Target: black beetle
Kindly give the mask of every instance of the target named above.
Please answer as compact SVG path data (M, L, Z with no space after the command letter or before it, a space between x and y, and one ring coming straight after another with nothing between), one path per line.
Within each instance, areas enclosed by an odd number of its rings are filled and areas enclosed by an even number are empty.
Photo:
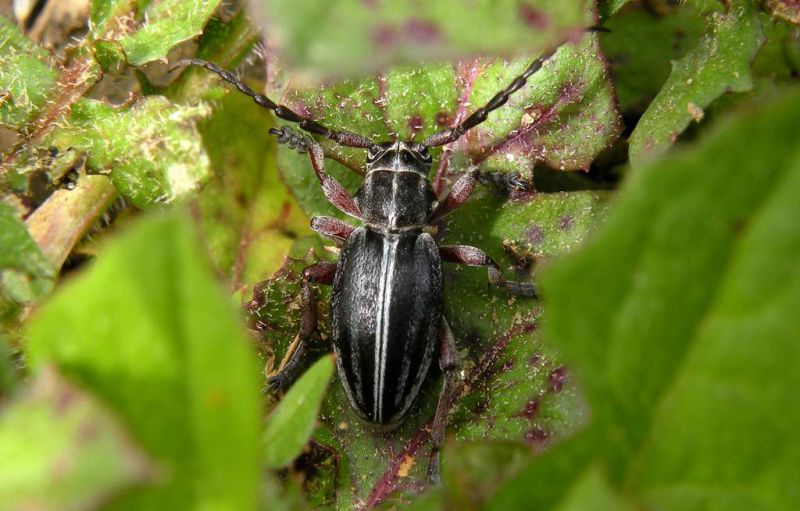
M449 395L453 385L455 362L455 341L442 311L443 292L441 261L487 267L490 282L521 296L536 296L535 284L507 281L496 263L479 248L462 245L438 246L426 228L464 203L482 176L475 170L463 175L444 199L437 198L428 177L433 162L428 149L455 141L467 131L484 121L490 112L502 106L555 51L555 47L532 62L523 73L457 126L434 133L422 142L398 141L378 143L353 132L331 130L254 91L231 73L200 59L181 60L173 68L195 64L210 70L280 118L297 123L301 129L350 147L368 150L364 182L353 197L336 180L325 173L323 148L308 135L302 135L288 127L270 129L280 143L308 154L327 199L341 211L362 221L363 227L355 227L332 217L313 217L311 229L335 241L342 248L337 263L320 262L303 270L301 288L303 316L299 340L286 365L269 383L280 389L288 383L304 355L306 344L316 330L316 302L311 284L333 285L330 324L339 377L351 405L364 420L389 429L403 420L416 398L438 348L438 360L445 377L432 429L433 450L429 473L436 480L438 472L438 449L443 441ZM515 175L506 184L520 185Z

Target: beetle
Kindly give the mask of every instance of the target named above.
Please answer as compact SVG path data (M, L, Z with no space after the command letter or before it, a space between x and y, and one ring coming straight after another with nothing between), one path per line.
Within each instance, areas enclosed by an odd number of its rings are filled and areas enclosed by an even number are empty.
M469 130L486 120L490 113L504 105L555 52L558 45L543 53L507 86L456 126L433 133L421 142L395 140L376 142L354 132L333 130L255 92L233 74L208 61L185 58L171 67L200 66L214 73L283 120L295 123L305 132L332 140L342 146L365 149L367 153L363 184L352 197L339 182L325 172L323 148L311 137L287 126L269 129L279 142L308 155L327 200L338 209L363 223L359 228L333 217L319 216L311 219L311 229L334 241L341 248L337 262L320 262L303 269L301 281L302 320L298 341L285 366L269 381L273 388L284 388L297 370L317 325L314 284L333 285L330 306L330 330L339 378L349 402L361 418L385 430L398 425L408 413L435 358L445 376L432 426L432 449L429 474L434 481L438 478L438 449L442 445L456 362L454 337L442 312L443 296L442 261L487 268L489 281L515 295L535 297L538 293L533 283L506 280L498 264L480 248L464 245L439 245L425 229L463 204L484 176L474 169L460 177L445 198L437 197L428 177L433 163L428 149L456 141Z

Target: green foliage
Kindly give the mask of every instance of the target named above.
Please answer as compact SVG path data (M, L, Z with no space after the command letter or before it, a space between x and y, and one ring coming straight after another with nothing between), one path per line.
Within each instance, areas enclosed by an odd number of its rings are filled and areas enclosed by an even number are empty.
M119 504L121 509L145 509L168 505L175 510L203 507L219 509L252 509L256 500L259 468L258 395L259 382L252 354L243 337L233 307L210 276L200 256L191 226L181 215L153 216L104 248L104 256L88 272L66 285L42 308L29 326L27 350L32 368L38 372L47 363L55 363L66 376L101 398L124 422L138 443L158 463L162 482L126 494Z
M770 11L773 16L784 19L796 25L800 25L800 4L791 0L767 0L765 3L766 8Z
M412 2L392 2L349 0L314 0L306 3L299 10L294 2L287 0L274 1L254 0L253 4L260 23L268 29L293 67L341 77L399 64L417 64L421 59L458 57L478 53L492 54L538 50L560 38L560 32L567 28L582 28L593 23L589 14L593 2L582 0L564 0L557 2L542 0L479 0L471 2L468 9L460 0L441 0L420 5ZM480 27L480 35L476 37L476 27Z
M331 356L326 356L317 361L291 388L273 411L267 422L264 433L265 453L265 465L271 468L281 468L286 466L298 457L313 432L321 403L334 371L334 363Z
M0 203L0 262L0 285L2 289L2 297L9 302L2 304L4 316L7 312L7 308L14 304L20 305L32 303L52 289L55 272L53 266L42 253L39 247L32 239L25 226L20 220L13 208L4 203Z
M546 338L569 356L589 399L593 413L593 427L575 443L581 446L552 451L506 487L492 505L499 510L530 503L532 483L553 488L539 509L553 508L576 497L584 478L600 478L598 491L629 501L627 506L666 509L793 509L799 501L794 486L800 465L800 451L794 438L800 417L794 404L798 378L793 368L800 362L796 333L800 327L794 312L800 304L800 274L795 263L800 241L792 220L799 213L796 197L800 189L800 135L796 128L800 97L797 92L759 112L745 112L729 120L696 148L652 164L634 177L602 231L582 252L556 266L541 280L550 302ZM730 169L736 168L738 179L730 179Z
M230 279L232 288L236 289L243 283L254 283L277 271L299 234L310 232L307 219L291 197L289 191L281 182L275 163L275 145L267 131L272 121L265 110L253 110L252 101L247 97L230 94L219 100L213 114L204 120L199 126L212 168L217 169L201 192L197 204L204 230L204 239L216 268Z
M139 30L120 39L119 43L123 50L129 63L138 66L154 60L165 59L169 51L175 46L200 34L203 27L220 3L220 0L205 0L197 1L175 0L166 0L150 3L144 11L145 23Z
M16 510L29 509L55 510L60 509L87 509L106 501L121 489L155 478L154 467L137 446L132 444L121 424L96 400L67 382L52 369L45 368L39 375L26 396L22 396L9 405L0 418L0 496L4 509Z
M46 52L34 44L22 34L16 26L7 19L0 17L0 90L3 94L0 98L0 125L10 128L20 129L33 120L36 114L43 106L48 96L53 90L57 73L50 65L49 58Z
M752 89L750 66L763 41L760 24L750 0L734 1L730 11L724 14L712 14L711 31L702 38L697 47L675 63L669 78L638 123L630 139L630 158L633 165L637 167L643 160L662 153L672 144L692 120L700 122L704 115L704 109L715 99L726 92L740 92Z
M670 16L657 16L643 9L627 9L608 19L604 24L611 32L599 34L603 50L611 65L611 70L620 107L624 111L633 111L641 114L647 107L668 79L672 66L671 62L678 60L697 44L704 30L704 20L695 9L686 6Z
M91 169L110 169L109 175L119 192L141 208L170 203L195 193L208 177L209 163L193 121L208 114L208 109L202 105L191 107L179 107L160 97L142 99L133 107L120 110L98 101L86 100L74 104L68 126L55 128L44 140L44 144L63 150L70 148L84 152L88 155L86 164Z
M12 352L5 336L0 334L0 406L4 403L6 397L13 389L17 382L17 375L11 361Z
M354 130L377 141L422 138L455 125L497 93L547 48L563 44L509 101L456 143L435 150L431 181L440 196L469 168L530 178L539 192L479 186L466 204L431 229L441 244L474 244L497 261L509 279L540 283L540 299L515 298L487 283L486 269L444 264L446 316L456 338L458 368L442 460L442 487L428 487L431 423L443 378L435 365L408 419L391 432L378 431L357 417L336 381L327 323L330 288L318 289L320 323L303 376L282 396L258 393L282 362L300 330L300 272L315 261L336 259L337 249L308 230L309 215L343 215L325 200L307 156L274 144L274 116L199 67L165 75L163 61L193 53L233 71L261 37L245 13L217 0L91 0L89 33L54 57L8 20L0 21L0 320L0 508L21 509L530 509L593 510L794 509L798 507L797 387L800 275L797 270L800 119L800 36L794 2L692 0L685 2L497 0L419 2L377 1L249 2L270 44L267 61L242 72L251 87L334 129ZM327 170L353 193L363 180L364 152L323 141ZM610 33L582 33L598 15ZM242 313L235 306L255 288Z

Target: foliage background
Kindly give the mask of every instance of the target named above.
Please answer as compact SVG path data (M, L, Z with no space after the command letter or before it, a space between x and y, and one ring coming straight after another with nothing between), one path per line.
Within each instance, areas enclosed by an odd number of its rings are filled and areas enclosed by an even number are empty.
M92 0L27 12L4 5L0 22L0 318L0 509L249 509L356 508L479 509L797 509L800 447L796 439L800 416L793 391L799 386L800 219L800 12L795 1L526 1L478 0L465 10L461 2L346 1L252 1L248 6L209 0ZM565 43L524 88L469 136L435 153L434 186L443 193L467 168L532 177L537 193L480 188L470 202L435 228L442 243L474 244L486 250L516 279L534 278L542 289L542 300L515 299L487 286L484 269L446 267L446 312L459 343L458 380L439 488L426 484L429 429L442 376L434 369L413 414L394 432L377 433L358 420L336 383L322 323L313 364L283 398L258 393L298 332L298 271L316 259L335 259L335 252L307 228L309 216L339 214L325 200L304 156L277 147L267 132L276 120L202 69L167 72L167 63L192 54L239 71L251 86L328 125L381 139L422 137L457 122L503 87L544 49ZM354 192L365 154L326 144L328 170ZM597 23L610 32L585 33L580 29Z

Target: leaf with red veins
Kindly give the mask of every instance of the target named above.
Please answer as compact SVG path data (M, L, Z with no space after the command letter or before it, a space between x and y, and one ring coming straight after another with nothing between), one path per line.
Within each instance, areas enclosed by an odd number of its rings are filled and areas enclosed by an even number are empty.
M596 40L596 34L587 34L580 43L564 45L529 81L529 85L511 98L506 106L494 113L467 138L466 149L472 162L494 170L513 172L528 169L541 162L553 168L564 170L588 169L593 159L616 139L621 131L621 121L613 88L607 74L607 64ZM496 62L483 75L473 91L472 105L484 104L508 78L522 71L529 63L523 59L518 59L509 64Z

